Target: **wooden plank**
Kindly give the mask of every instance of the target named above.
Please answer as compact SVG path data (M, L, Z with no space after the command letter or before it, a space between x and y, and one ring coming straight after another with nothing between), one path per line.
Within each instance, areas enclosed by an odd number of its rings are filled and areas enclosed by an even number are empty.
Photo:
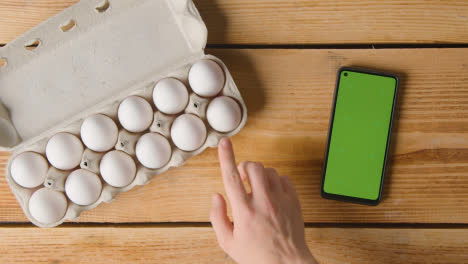
M374 1L334 0L328 1L248 0L194 0L208 27L209 33L209 43L214 44L299 44L386 43L468 43L468 1L460 0L447 2L436 0L420 0L404 1L396 0ZM0 5L0 43L6 43L53 15L76 2L78 0L37 0L33 1L11 0L1 0Z
M217 245L216 239L211 228L161 228L143 227L139 228L123 227L82 227L78 228L61 228L49 229L27 228L0 228L0 263L160 263L234 263ZM306 228L307 240L312 251L320 263L463 263L468 257L468 229L403 229L391 228L387 229L365 228Z
M468 76L468 49L380 49L376 50L218 50L208 51L223 59L227 64L243 94L249 109L249 119L246 128L233 138L238 160L256 160L277 168L281 174L290 175L299 192L306 222L382 222L437 223L468 223ZM386 180L384 191L384 201L377 208L325 200L319 194L320 175L326 140L330 110L337 69L344 65L352 65L399 72L402 77L399 111L396 122L393 152L389 175ZM83 214L81 221L89 222L157 222L180 221L198 222L207 221L212 193L223 191L215 150L209 149L200 155L189 160L185 166L170 171L155 178L150 184L120 195L113 203L102 205ZM27 221L5 182L5 178L0 176L0 221ZM9 155L0 155L0 164L2 172Z

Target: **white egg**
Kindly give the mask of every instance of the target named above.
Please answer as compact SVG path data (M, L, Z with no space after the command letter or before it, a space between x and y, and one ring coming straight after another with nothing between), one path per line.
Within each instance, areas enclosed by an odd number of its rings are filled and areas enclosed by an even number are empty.
M141 132L149 128L153 120L153 110L150 104L144 99L138 96L130 96L125 99L120 105L118 111L118 116L120 124L127 130L131 132Z
M193 91L197 94L204 97L211 97L216 95L223 89L225 82L225 75L223 69L215 62L211 60L203 59L195 63L191 68L189 72L189 83Z
M69 199L76 204L85 206L92 204L97 201L101 193L102 188L102 184L99 176L87 170L83 169L79 169L72 172L67 178L65 184L65 192Z
M132 182L135 177L136 171L136 166L134 160L129 155L124 152L118 150L109 152L102 157L100 164L100 172L103 179L110 185L116 187L124 187L128 185Z
M136 154L137 158L142 165L146 167L151 169L155 169L160 168L167 164L171 156L171 147L168 140L163 136L157 133L148 133L140 137L136 145Z
M198 117L194 115L190 114L185 114L176 118L172 125L171 130L171 136L172 140L177 147L182 150L187 151L193 151L201 147L206 140L207 132L205 125L202 120Z
M75 136L71 134L67 133L58 133L51 138L48 142L46 148L46 155L51 165L58 169L63 170L68 170L72 169L76 167L80 164L82 156L84 149L82 144L80 140Z
M11 170L11 175L14 181L21 186L27 188L34 188L42 184L46 177L49 165L46 159L41 155L37 153L31 152L25 152L18 155L12 162L10 172Z
M235 100L229 97L225 96L221 96L212 100L209 105L207 109L207 120L211 127L217 131L222 132L229 132L233 130L239 126L241 119L242 114L240 107Z
M85 119L81 127L81 137L85 145L90 149L97 152L102 152L107 151L113 148L117 142L118 134L118 130L117 126L113 120L107 116L100 114L96 114Z
M168 114L176 114L182 112L185 108L188 102L188 93L187 89L184 84L180 81L176 79L172 78L165 78L157 83L153 91L153 100L156 107L162 112Z
M64 194L60 192L47 188L42 188L33 193L29 200L29 211L32 217L42 224L52 224L58 221L63 218L66 212L67 208L67 200Z

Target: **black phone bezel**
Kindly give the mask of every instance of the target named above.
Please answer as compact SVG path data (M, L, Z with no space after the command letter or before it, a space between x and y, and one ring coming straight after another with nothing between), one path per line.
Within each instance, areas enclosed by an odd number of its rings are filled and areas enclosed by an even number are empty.
M355 203L366 205L375 206L381 203L383 186L384 182L388 159L388 156L394 120L394 115L396 107L399 82L399 78L394 74L352 67L341 67L338 72L333 101L328 132L327 142L324 161L322 170L321 191L321 196L326 199ZM396 82L395 92L393 100L392 110L388 134L381 180L378 198L375 200L366 199L348 196L326 193L324 190L324 185L327 165L328 159L331 136L333 128L333 124L338 93L339 83L340 85L341 74L343 71L356 72L388 77L394 78Z

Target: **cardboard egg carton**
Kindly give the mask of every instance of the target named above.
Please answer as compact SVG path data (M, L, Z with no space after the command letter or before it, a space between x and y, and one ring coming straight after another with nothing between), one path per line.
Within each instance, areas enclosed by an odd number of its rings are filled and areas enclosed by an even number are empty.
M7 182L30 221L39 227L54 227L66 221L77 219L82 211L97 207L101 202L111 202L119 193L131 190L134 186L147 184L152 178L172 167L180 166L189 158L200 153L208 147L215 147L222 137L230 137L239 132L247 121L247 108L227 68L220 59L204 53L207 39L207 29L191 0L83 0L50 19L0 49L0 57L8 62L0 70L0 149L12 152L6 171ZM62 171L50 166L43 186L31 189L20 186L11 178L10 169L12 160L22 152L30 151L45 155L46 144L53 135L60 132L68 132L79 137L81 124L85 118L98 113L110 116L119 127L119 137L114 149L121 150L132 156L137 164L137 173L132 183L122 188L112 187L101 179L103 186L101 195L95 203L87 206L77 205L68 199L68 208L63 218L55 223L41 224L30 215L28 207L29 199L34 192L41 188L51 188L59 192L64 192L64 184L71 171ZM184 112L196 115L203 120L207 129L207 138L202 147L192 152L182 151L173 144L169 136L171 124L178 115L166 115L156 109L152 101L153 88L158 81L167 77L176 78L184 83L189 91L189 102ZM234 98L242 109L242 120L236 129L228 133L220 133L212 129L206 120L206 108L213 98L203 98L192 92L188 82L188 75L191 65L201 59L209 59L218 63L224 71L226 79L224 87L220 94ZM141 96L152 104L155 119L149 129L141 133L131 133L123 129L118 122L117 111L122 100L131 95ZM135 158L135 145L139 137L147 132L155 132L163 135L171 142L172 154L170 161L164 167L154 170L143 167ZM99 162L104 154L85 149L80 166L99 175Z

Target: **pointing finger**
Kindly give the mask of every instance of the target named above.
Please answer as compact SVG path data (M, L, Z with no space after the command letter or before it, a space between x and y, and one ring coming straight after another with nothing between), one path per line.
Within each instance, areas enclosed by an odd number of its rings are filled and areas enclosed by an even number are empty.
M232 145L229 139L223 138L219 143L218 149L219 159L223 180L226 193L231 204L234 210L245 203L247 194L236 165L235 158Z

